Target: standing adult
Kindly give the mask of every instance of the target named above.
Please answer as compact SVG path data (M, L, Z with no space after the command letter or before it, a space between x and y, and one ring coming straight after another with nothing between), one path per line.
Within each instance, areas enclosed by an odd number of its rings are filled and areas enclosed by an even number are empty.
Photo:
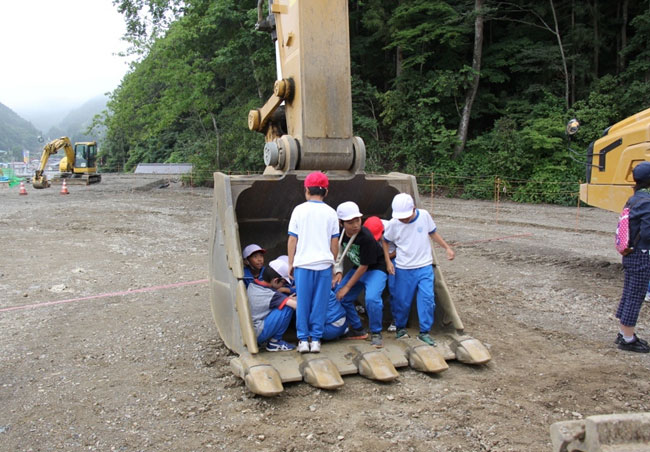
M629 209L629 246L633 252L623 256L622 261L624 272L624 284L622 296L615 316L620 322L619 326L620 330L615 342L621 350L643 353L648 353L650 349L647 342L636 335L635 329L641 307L650 279L650 162L642 162L633 169L633 177L635 182L634 193L627 202Z

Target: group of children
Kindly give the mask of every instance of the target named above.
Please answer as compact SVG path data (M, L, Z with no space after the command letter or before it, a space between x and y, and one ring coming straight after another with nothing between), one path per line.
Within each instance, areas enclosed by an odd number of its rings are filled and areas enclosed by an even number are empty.
M397 339L408 337L406 328L412 301L416 297L420 332L417 339L433 347L436 343L429 333L434 321L434 275L430 238L445 249L448 259L454 259L455 252L441 237L431 216L426 210L416 209L412 197L404 192L396 195L392 202L392 219L387 221L371 216L364 223L358 205L351 201L342 203L335 210L324 203L329 187L329 180L323 172L313 172L306 177L304 185L306 202L294 207L288 229L287 255L277 258L264 267L264 249L254 244L244 247L245 277L253 322L259 345L265 344L268 351L292 350L297 347L281 339L290 324L294 310L298 353L320 353L322 340L331 340L344 336L350 339L366 339L368 335L355 308L355 302L361 290L365 288L365 301L371 344L379 348L383 346L382 329L383 302L382 295L387 282L391 296L390 305L394 323L389 329L396 332ZM343 266L346 255L352 267L344 276Z

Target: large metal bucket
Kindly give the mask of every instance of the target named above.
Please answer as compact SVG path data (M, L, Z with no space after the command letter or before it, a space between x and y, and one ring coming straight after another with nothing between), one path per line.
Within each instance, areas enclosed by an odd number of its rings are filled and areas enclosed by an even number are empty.
M301 355L295 352L271 353L259 350L251 319L243 277L242 247L254 242L265 248L267 261L287 252L288 224L293 208L304 201L303 183L308 171L295 171L281 175L230 176L222 173L214 173L215 188L209 262L210 300L214 320L225 345L240 356L231 361L233 371L244 380L251 391L263 395L273 395L282 391L282 382L305 380L314 386L331 389L343 385L341 375L358 373L372 379L388 381L398 377L395 367L409 366L425 372L438 372L447 369L445 360L454 359L477 364L489 362L490 354L479 341L463 334L463 325L457 313L439 266L435 266L436 318L432 333L438 342L438 347L430 347L414 339L396 340L385 336L384 349L376 350L365 341L342 340L324 344L320 355ZM411 194L419 206L419 199L415 177L406 174L371 175L329 171L330 188L325 202L335 208L339 203L352 200L358 204L364 217L375 215L381 218L390 218L392 200L395 194L402 192ZM416 309L412 309L409 326L418 326Z

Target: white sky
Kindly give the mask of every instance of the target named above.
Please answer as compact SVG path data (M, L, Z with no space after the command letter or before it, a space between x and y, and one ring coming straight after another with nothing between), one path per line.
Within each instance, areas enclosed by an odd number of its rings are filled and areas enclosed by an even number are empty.
M113 55L126 49L127 44L120 40L125 30L123 18L109 0L0 0L0 102L17 112L44 110L75 108L92 98L115 89L128 69L127 59Z

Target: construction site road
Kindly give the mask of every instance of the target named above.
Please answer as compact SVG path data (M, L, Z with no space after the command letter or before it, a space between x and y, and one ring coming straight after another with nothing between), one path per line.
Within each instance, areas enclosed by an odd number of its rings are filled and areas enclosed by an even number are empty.
M179 182L160 177L106 174L96 186L69 186L70 196L61 196L57 187L37 191L27 184L28 196L19 196L17 187L0 191L0 451L361 451L550 451L550 424L599 414L650 411L650 355L619 351L613 343L618 329L613 315L622 289L623 271L612 241L618 215L593 208L575 208L422 197L423 205L431 211L442 236L456 247L456 259L440 263L467 333L484 342L494 358L483 367L451 362L449 370L434 376L403 368L397 381L381 384L356 375L344 377L345 385L337 391L318 390L304 383L288 383L280 396L268 399L253 395L228 367L233 354L224 346L212 321L207 280L213 190L182 187ZM643 305L637 331L642 338L650 336L650 309Z

